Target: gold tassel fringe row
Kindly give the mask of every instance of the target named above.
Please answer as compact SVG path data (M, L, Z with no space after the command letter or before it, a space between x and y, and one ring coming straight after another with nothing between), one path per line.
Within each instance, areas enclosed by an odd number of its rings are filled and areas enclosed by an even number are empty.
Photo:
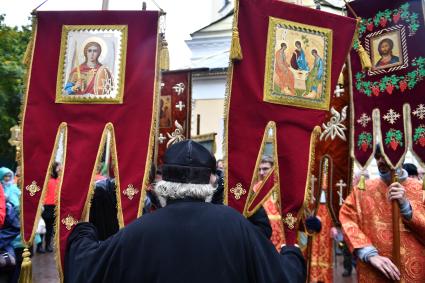
M28 283L32 282L32 263L30 257L31 254L28 249L29 248L25 248L22 254L23 261L22 262L20 274L19 279L19 283Z

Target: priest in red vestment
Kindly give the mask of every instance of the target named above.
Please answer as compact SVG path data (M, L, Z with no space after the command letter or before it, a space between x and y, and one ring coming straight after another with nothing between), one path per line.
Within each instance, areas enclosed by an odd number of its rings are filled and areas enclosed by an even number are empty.
M357 267L359 282L377 283L397 281L413 283L425 282L425 208L422 198L422 187L419 181L408 177L406 170L398 169L399 182L391 183L390 168L381 154L378 147L376 157L380 178L367 180L365 190L360 190L357 186L353 189L352 193L348 196L340 210L340 219L346 241L350 250L358 256L359 260ZM400 241L401 265L399 270L391 260L393 241L391 200L398 200L402 220L400 224Z

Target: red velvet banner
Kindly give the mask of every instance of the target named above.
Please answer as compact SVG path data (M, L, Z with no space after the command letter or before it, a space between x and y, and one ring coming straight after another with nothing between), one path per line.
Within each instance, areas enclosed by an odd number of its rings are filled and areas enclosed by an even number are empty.
M330 94L334 89L345 59L350 49L355 28L355 21L348 18L278 1L252 1L240 0L239 5L238 26L243 58L240 62L233 62L228 107L226 151L228 173L226 183L228 204L245 214L249 214L247 208L254 203L260 204L269 192L265 190L258 194L253 194L252 189L256 181L257 169L262 153L262 142L266 140L269 131L267 125L271 127L275 135L274 155L276 159L274 173L270 177L281 190L282 217L285 223L285 236L288 243L295 243L298 213L304 201L305 193L308 183L309 163L312 153L310 141L314 128L324 121L327 112L315 109L329 110ZM320 92L325 95L320 99L313 95ZM278 89L287 94L274 95ZM277 69L273 73L274 59ZM270 69L272 74L266 75ZM268 179L262 183L268 184Z
M326 187L326 205L335 226L339 225L339 210L345 198L351 191L351 181L352 161L350 157L350 149L349 144L350 138L349 124L350 110L349 106L350 100L347 68L345 68L344 75L345 80L343 85L339 85L334 93L332 98L331 109L326 115L325 121L322 125L322 131L315 149L315 162L313 171L310 180L310 186L311 190L308 199L308 206L310 211L317 211L318 207L321 202L321 192L324 186L323 172L327 170ZM325 164L324 159L328 159L327 168L323 168Z
M110 11L79 11L75 12L38 12L26 97L24 101L22 159L23 179L22 210L22 238L28 245L32 241L36 227L33 223L40 215L50 171L60 130L64 130L64 156L63 171L56 215L56 230L59 258L63 260L67 239L73 226L88 213L90 198L93 190L96 167L101 158L101 148L105 141L105 129L112 131L112 156L115 172L119 210L118 218L121 225L128 224L139 215L142 191L146 186L153 149L156 76L158 12ZM93 63L93 53L98 63Z
M168 71L162 73L161 92L159 114L159 136L157 137L158 143L158 149L157 164L161 165L163 162L162 158L168 146L178 141L182 138L186 139L190 138L191 120L191 71L187 70L181 70L179 71Z
M351 62L353 77L353 116L352 125L354 129L353 142L353 153L355 158L362 167L367 166L373 155L375 140L378 136L374 134L374 128L382 140L382 149L387 159L394 167L401 165L403 158L409 147L423 161L425 157L425 105L423 95L425 88L423 81L425 74L425 52L422 45L425 40L424 5L423 1L393 1L377 0L372 2L365 0L356 0L350 4L361 19L359 31L359 41L371 57L372 69L368 71L362 71L360 61L355 51L351 53ZM372 119L376 115L376 124Z

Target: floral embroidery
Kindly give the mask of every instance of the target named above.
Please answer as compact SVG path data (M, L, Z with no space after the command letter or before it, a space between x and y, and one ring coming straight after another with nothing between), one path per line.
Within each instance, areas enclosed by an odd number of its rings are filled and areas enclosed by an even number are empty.
M392 128L386 134L385 140L385 144L393 150L397 150L398 146L403 146L403 142L402 141L403 135L401 131L400 130L396 130Z
M381 80L373 82L364 80L366 76L364 72L358 72L355 76L355 86L358 91L367 95L368 96L375 95L373 96L378 96L386 92L390 95L394 94L393 93L394 89L400 90L403 94L407 89L412 90L425 76L425 57L419 57L412 60L411 65L417 67L416 69L409 72L405 75L399 76L395 75L385 76L381 78Z
M345 121L347 114L346 114L348 106L345 106L340 113L334 109L334 107L331 108L332 117L330 119L326 124L322 123L322 127L324 130L320 136L320 140L323 140L323 137L326 141L330 136L333 141L337 136L340 138L344 141L346 141L345 131L347 130L346 126L342 123Z
M372 148L372 134L367 132L363 132L359 135L357 145L361 151L365 152L370 148Z
M416 128L415 131L413 139L414 139L415 144L419 144L421 147L425 147L425 125L422 124Z

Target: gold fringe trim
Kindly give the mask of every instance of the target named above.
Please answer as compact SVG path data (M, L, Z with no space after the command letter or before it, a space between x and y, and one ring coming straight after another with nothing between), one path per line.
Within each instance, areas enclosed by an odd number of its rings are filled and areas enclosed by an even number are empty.
M239 34L238 27L238 22L239 4L239 0L235 0L234 14L232 32L232 36L230 52L230 59L233 60L238 60L238 61L243 59L242 51L241 47Z
M28 248L24 248L24 250L22 254L23 261L22 261L20 274L19 279L19 283L31 283L32 281L32 263L30 257L31 253L29 252Z
M34 13L32 17L32 31L33 31L31 35L30 40L27 45L22 62L24 65L29 66L32 60L34 44L35 40L36 33L34 32L36 27L37 22L36 13Z
M141 191L140 201L139 201L137 218L143 215L144 202L146 195L146 190L150 184L149 183L149 177L152 164L156 164L158 148L158 141L156 138L159 132L159 115L161 88L162 75L161 74L159 62L160 61L158 49L160 38L159 36L157 39L156 51L155 72L154 87L153 92L152 111L151 122L149 143L147 149L146 162L145 169ZM159 23L158 25L158 32L159 30Z
M276 191L278 200L278 205L280 208L281 196L280 186L279 165L277 149L277 129L275 121L269 121L264 130L263 138L261 144L257 157L256 164L253 171L252 176L251 184L248 193L243 213L244 216L249 217L253 215L263 204L266 200L270 198L274 190ZM270 190L257 204L253 209L250 209L256 197L262 190L262 186L259 187L257 192L254 192L254 187L258 180L258 168L261 162L262 156L263 156L267 140L269 136L270 129L272 129L273 135L272 142L273 140L273 156L274 164L268 176L266 176L263 182L263 186L267 182L268 178L273 178L272 173L274 173L274 185Z

